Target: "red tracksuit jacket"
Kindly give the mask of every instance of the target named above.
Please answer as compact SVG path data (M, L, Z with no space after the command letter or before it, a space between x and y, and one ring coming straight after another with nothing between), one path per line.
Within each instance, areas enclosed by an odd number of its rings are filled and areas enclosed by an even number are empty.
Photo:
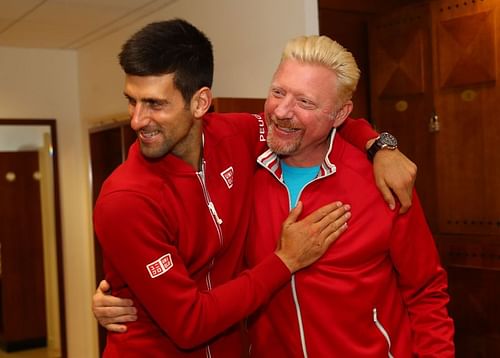
M366 154L353 147L340 137L334 135L333 147L321 167L318 177L304 187L299 198L304 204L303 216L325 204L337 200L350 204L352 216L348 223L348 230L334 243L320 260L295 274L291 282L279 290L267 304L262 307L251 325L252 357L307 357L312 358L335 357L394 357L398 358L415 357L449 358L454 356L453 325L446 308L448 301L446 273L441 266L435 245L416 195L409 213L398 215L398 210L390 211L375 185L371 165L366 159ZM277 156L268 151L258 158L262 167L257 172L255 182L254 217L250 227L247 255L250 266L259 264L274 250L282 222L290 211L290 201L288 191L284 184Z
M131 148L128 158L104 183L94 211L95 230L103 250L106 277L113 290L113 295L131 298L138 309L138 321L128 324L128 333L109 333L104 357L134 358L177 357L238 357L242 349L240 330L235 323L248 315L268 299L273 292L290 280L290 273L284 264L271 252L254 268L241 274L244 244L250 218L253 181L257 155L263 150L265 144L264 121L258 116L239 114L208 114L204 120L203 171L198 172L181 160L172 155L153 160L143 158L136 142ZM346 131L351 138L355 137L361 147L374 134L364 121L351 121Z

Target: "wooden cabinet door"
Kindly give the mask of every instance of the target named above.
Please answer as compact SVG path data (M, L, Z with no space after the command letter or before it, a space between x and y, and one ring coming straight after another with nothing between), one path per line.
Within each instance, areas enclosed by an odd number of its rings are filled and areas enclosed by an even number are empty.
M498 84L498 74L500 63L500 26L498 22L500 14L500 0L482 0L460 2L440 0L432 3L433 62L434 74L434 103L440 119L440 131L436 137L437 188L439 212L438 223L441 256L448 270L451 301L449 308L455 320L457 357L500 357L500 312L498 308L500 296L500 152L497 147L500 142L500 88Z
M136 133L131 129L128 121L123 121L110 126L92 129L89 134L92 183L92 202L94 206L102 186L107 177L127 158L129 148L136 139ZM103 260L102 250L96 236L94 235L95 278L97 283L105 278L102 264ZM106 342L106 330L98 324L99 351L102 356Z
M401 148L420 168L416 185L429 221L434 231L445 234L500 234L500 151L496 149L500 140L500 91L497 80L500 63L500 26L498 20L500 13L500 0L489 0L461 2L442 0L408 6L394 11L377 19L370 26L371 97L373 118L379 130L389 130L400 138ZM431 118L436 113L438 128L432 126Z
M430 7L426 4L420 4L396 10L378 18L370 24L369 32L370 38L370 71L372 114L374 123L379 131L388 131L399 137L400 149L418 165L419 171L416 185L429 223L432 228L436 227L435 158L435 133L429 131L429 121L434 111L432 87L432 68L430 22Z
M38 151L20 151L18 152L0 152L0 257L1 263L0 282L1 286L0 309L0 345L7 351L46 345L46 335L45 280L44 275L42 221L40 199L39 166Z
M497 147L500 142L500 91L498 83L498 73L500 66L500 0L479 0L458 2L454 0L437 0L408 6L379 17L370 27L371 89L372 112L379 129L391 131L399 137L402 150L419 165L417 188L440 251L441 258L448 272L450 298L449 311L455 322L456 357L500 357L500 312L497 307L500 299L500 152ZM434 112L438 120L430 122Z
M459 2L447 0L432 2L433 25L434 69L434 101L440 122L440 132L436 135L437 147L439 222L439 232L444 233L500 235L500 152L497 147L500 142L500 87L498 83L498 74L500 63L500 17L500 0L490 0Z

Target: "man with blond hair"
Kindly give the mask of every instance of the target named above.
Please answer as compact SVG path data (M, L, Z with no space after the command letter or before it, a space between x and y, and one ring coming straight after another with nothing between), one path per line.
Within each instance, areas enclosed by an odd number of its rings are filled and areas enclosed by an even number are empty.
M290 282L280 289L253 319L250 326L253 357L454 357L453 324L447 312L447 276L440 264L434 241L415 193L412 207L404 216L388 209L378 191L365 153L351 145L338 135L337 129L348 117L353 107L351 99L359 78L359 70L351 53L325 35L293 38L287 45L278 68L274 75L265 106L265 116L268 128L267 142L269 149L257 159L260 166L255 178L254 213L248 242L247 257L251 267L259 264L275 246L281 223L299 199L304 205L306 214L335 198L351 205L349 228L329 249L325 255L309 267L293 274Z

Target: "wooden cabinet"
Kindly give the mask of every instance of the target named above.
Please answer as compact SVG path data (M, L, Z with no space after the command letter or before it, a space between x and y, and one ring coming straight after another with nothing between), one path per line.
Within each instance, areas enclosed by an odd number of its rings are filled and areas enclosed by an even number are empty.
M46 325L45 294L45 284L43 258L42 224L40 198L40 186L37 176L39 172L38 151L22 151L18 152L0 152L0 238L1 252L0 261L1 265L0 278L0 346L7 351L11 351L46 345L47 334Z
M213 98L213 102L211 107L211 111L216 112L234 113L236 112L260 113L264 111L264 105L265 99L259 98L237 98L223 97Z
M500 0L463 1L438 0L416 4L401 8L379 17L370 27L370 59L372 116L379 129L391 131L399 137L402 150L419 165L417 188L440 251L442 260L448 271L451 300L450 312L456 323L457 357L487 357L500 356L500 313L496 307L500 299L500 153L497 147L500 142L500 87L498 83L498 71L500 67Z
M92 192L93 204L94 206L98 196L102 185L105 180L113 171L117 167L126 159L128 149L136 138L134 131L130 128L129 121L122 121L108 125L94 128L89 132L92 182ZM95 266L96 282L98 283L104 278L104 274L102 264L102 252L98 241L94 234L94 246ZM106 332L102 327L98 325L99 335L99 345L101 354L103 352L106 340Z

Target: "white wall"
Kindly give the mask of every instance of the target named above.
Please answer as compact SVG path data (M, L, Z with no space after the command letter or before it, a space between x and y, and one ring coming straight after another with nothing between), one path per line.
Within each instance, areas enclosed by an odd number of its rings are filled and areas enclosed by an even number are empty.
M5 125L0 128L0 152L18 151L27 150L37 150L43 147L44 143L44 133L50 133L50 126L23 126Z
M126 118L126 103L122 94L124 78L118 63L117 56L121 46L128 37L148 23L179 17L189 21L206 33L213 43L215 59L214 96L221 97L265 97L273 73L284 45L289 38L304 34L318 34L317 0L210 0L178 0L160 11L79 50L80 99L82 120L89 126L94 126L112 121Z
M117 55L123 42L133 33L149 22L164 20L176 17L184 18L194 24L207 34L214 46L215 60L214 95L218 97L265 97L270 80L285 42L292 37L307 33L318 33L317 0L311 0L210 0L180 0L128 27L84 48L79 50L82 118L90 124L116 119L126 118L125 103L122 94L123 76L118 64Z
M64 267L65 271L66 325L69 358L97 358L96 326L90 310L91 296L95 289L93 265L91 214L88 162L88 127L113 118L125 119L125 102L122 97L123 76L117 62L117 57L121 44L134 32L149 22L178 17L187 19L204 31L213 42L215 55L214 95L220 97L265 97L270 80L283 46L288 39L303 33L318 33L317 0L177 0L167 7L146 18L81 49L77 53L66 51L0 48L0 118L55 118L57 122L61 187Z
M73 51L5 48L0 48L0 118L56 119L57 123L58 160L60 176L60 186L62 217L63 262L65 271L65 293L68 340L69 357L86 358L95 356L96 338L95 327L90 310L91 296L95 288L91 250L89 244L91 235L89 201L88 177L86 148L87 132L82 125L78 92L78 68L77 53Z

